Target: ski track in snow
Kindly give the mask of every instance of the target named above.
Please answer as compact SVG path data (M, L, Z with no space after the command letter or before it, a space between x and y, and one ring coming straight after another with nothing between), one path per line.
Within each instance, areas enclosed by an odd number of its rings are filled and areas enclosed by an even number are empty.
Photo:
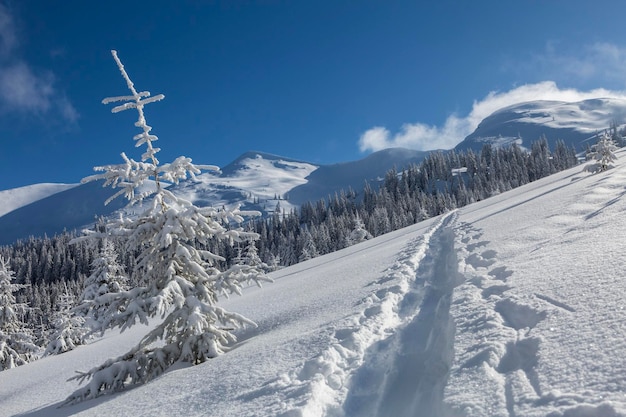
M459 259L459 269L465 277L465 282L457 288L452 305L452 313L456 320L458 334L455 359L450 376L450 383L446 388L446 403L450 407L449 414L463 416L492 416L515 417L515 404L525 399L536 400L541 394L535 368L541 339L532 335L532 329L546 316L546 312L535 305L506 294L513 288L506 283L512 273L505 266L497 265L497 252L487 248L489 242L481 240L481 232L466 224L460 224L457 228L457 239ZM468 391L472 392L471 399L466 395Z
M452 289L458 282L458 276L453 232L451 226L456 221L456 212L451 212L444 216L426 233L412 241L399 255L395 263L377 281L370 284L373 288L372 294L362 300L360 312L347 318L335 328L333 341L327 349L295 369L269 382L262 390L283 391L282 416L288 417L327 416L414 416L416 411L428 409L437 415L442 405L443 388L452 362L454 330L449 314Z
M451 310L456 322L455 359L450 371L449 382L445 389L445 412L442 416L468 417L479 416L513 417L530 416L567 417L608 417L621 416L610 403L588 404L584 395L562 393L557 391L543 391L538 366L543 338L533 334L533 329L549 315L549 309L546 303L569 314L576 312L575 308L551 297L539 293L529 294L523 298L512 294L515 288L507 282L514 272L499 264L496 251L489 249L489 242L481 239L481 231L466 223L460 223L457 227L457 250L459 258L459 269L466 279L455 291Z

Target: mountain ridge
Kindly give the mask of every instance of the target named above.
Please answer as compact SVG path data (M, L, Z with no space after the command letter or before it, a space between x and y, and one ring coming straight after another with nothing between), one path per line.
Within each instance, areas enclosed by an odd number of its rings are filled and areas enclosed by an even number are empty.
M246 209L258 210L266 214L272 213L279 202L283 210L291 210L306 202L329 198L341 190L361 191L366 182L375 187L390 168L401 169L412 164L419 164L431 151L419 151L401 148L388 148L368 155L359 160L329 164L317 164L260 151L247 151L222 168L219 174L204 173L198 176L198 181L186 180L172 187L184 197L201 205L226 205L241 201ZM613 125L620 126L626 118L626 99L608 98L595 98L573 102L538 100L519 103L498 109L483 120L473 132L457 145L454 150L479 152L484 145L505 146L515 142L524 149L530 149L532 143L544 136L554 151L557 139L581 152L593 142L596 135ZM83 227L92 222L95 216L108 215L125 204L120 198L114 205L104 207L103 201L114 193L110 188L93 191L97 187L89 188L97 195L89 196L84 184L65 189L59 187L62 193L43 194L41 199L31 196L15 196L2 207L6 213L0 217L0 244L8 244L18 239L34 235L52 234ZM78 204L86 210L76 215L75 208ZM0 191L7 196L18 189ZM92 205L93 213L88 213L87 203Z
M404 149L384 149L359 160L327 165L313 164L296 159L259 151L247 151L221 169L220 173L203 172L194 179L189 179L170 186L177 194L201 206L218 206L241 203L244 209L258 210L265 214L272 213L279 202L283 210L289 211L307 201L315 201L326 198L343 189L361 191L366 181L375 182L394 166L402 167L412 163L418 163L429 153ZM107 216L124 207L126 202L121 198L114 199L107 207L103 202L116 192L109 187L103 188L102 182L81 184L13 208L0 218L0 244L9 244L17 240L33 236L51 235L88 226L99 216ZM16 200L29 200L25 197Z
M608 98L596 98L573 102L549 100L539 100L522 102L499 109L483 119L476 129L461 142L455 146L454 150L466 150L471 149L477 152L486 143L498 146L505 146L514 142L526 149L530 149L531 143L545 136L551 149L554 149L557 140L563 140L567 145L575 147L577 151L584 151L587 144L592 144L597 134L610 128L612 124L623 125L626 120L626 99Z

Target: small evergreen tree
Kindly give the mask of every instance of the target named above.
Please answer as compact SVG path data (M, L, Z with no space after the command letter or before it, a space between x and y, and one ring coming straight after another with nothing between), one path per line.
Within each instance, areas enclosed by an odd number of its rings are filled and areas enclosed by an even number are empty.
M354 226L353 229L350 233L346 238L347 247L372 238L374 237L367 231L363 222L357 212L354 222Z
M28 305L17 303L15 293L19 290L26 287L26 285L14 283L14 274L3 257L0 257L0 371L22 365L36 359L38 348L32 341L32 337L29 331L18 315L24 315L28 309Z
M81 300L75 310L78 314L90 319L90 327L102 330L102 326L108 306L100 296L111 293L119 293L128 289L128 279L125 274L123 268L118 262L118 257L113 242L104 234L96 234L91 236L96 242L100 241L101 245L99 253L92 263L92 274L84 281L84 290L81 296Z
M87 331L84 326L85 322L85 318L77 314L73 309L75 299L65 285L65 290L59 298L58 305L58 311L54 313L53 322L53 332L49 342L44 352L44 356L64 353L84 344Z
M298 259L300 263L301 262L312 259L319 256L319 253L314 242L311 234L306 227L300 236L301 244L301 251L300 255Z
M250 267L254 273L258 274L261 271L267 271L271 268L264 262L263 262L258 253L258 250L255 244L254 240L247 240L245 243L245 247L243 251L242 258L240 263L245 266Z
M213 240L230 242L256 238L257 234L230 227L234 223L241 223L245 214L237 208L218 210L212 207L200 208L188 201L178 197L166 188L166 183L176 183L201 172L201 168L216 171L218 167L193 165L190 158L179 157L174 162L162 165L155 156L159 149L152 146L157 137L151 134L144 115L144 105L163 99L163 94L151 97L149 92L137 92L116 53L111 51L132 95L105 99L103 104L119 101L126 102L112 109L113 113L128 109L136 109L139 117L135 125L143 131L135 136L136 146L146 145L146 150L139 163L122 154L125 163L94 168L104 173L87 178L83 181L102 180L107 184L120 189L110 200L123 194L133 205L151 197L144 212L133 218L122 218L109 224L110 233L124 239L127 253L138 253L137 263L132 275L138 284L126 291L103 294L94 299L94 304L107 306L100 328L119 327L123 330L138 322L148 324L148 319L157 316L163 318L162 322L146 334L136 346L126 353L86 372L81 372L73 379L90 381L66 399L67 404L117 391L131 385L144 383L159 375L177 362L200 363L223 353L227 345L237 340L231 329L247 325L255 326L254 322L238 314L230 312L216 305L218 296L241 292L242 285L248 281L259 283L263 278L260 273L239 274L236 268L220 272L216 263L226 261L222 256L197 247L208 247ZM144 191L152 183L150 190Z
M595 162L585 166L585 171L592 172L592 173L605 171L611 167L611 163L616 161L615 151L618 149L609 133L605 132L601 135L600 135L596 144L592 146L590 151L587 155L587 160L594 160Z

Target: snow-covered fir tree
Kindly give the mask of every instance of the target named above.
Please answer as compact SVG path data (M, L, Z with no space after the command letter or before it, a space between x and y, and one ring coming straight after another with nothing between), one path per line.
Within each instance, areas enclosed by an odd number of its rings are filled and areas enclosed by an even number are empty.
M298 259L301 262L312 259L319 256L319 253L317 249L311 233L309 231L307 227L301 234L301 250L300 255Z
M16 302L15 293L21 289L26 287L26 285L14 283L14 274L3 257L0 257L0 371L22 365L31 361L37 358L38 347L33 343L31 334L19 316L24 316L28 309L27 305Z
M118 255L111 239L106 236L106 231L89 235L93 241L100 243L100 249L98 255L94 260L92 264L92 272L90 276L85 279L83 292L80 301L75 309L77 313L88 319L90 326L102 331L102 323L105 318L105 313L109 306L99 297L105 294L122 292L128 289L128 279L124 272L124 268L118 263ZM101 230L106 230L105 226Z
M243 243L245 244L244 249L242 255L241 264L251 267L256 271L267 271L271 268L264 262L262 260L258 253L258 250L255 244L254 240L247 240Z
M592 173L605 171L611 167L611 163L617 160L615 153L617 151L617 147L611 136L606 132L599 136L597 143L591 147L591 151L587 155L587 159L596 161L585 166L585 171L592 172Z
M373 238L373 237L366 228L358 213L357 213L354 220L354 225L353 229L350 233L346 238L346 245L349 246L356 244L369 239Z
M269 260L268 265L269 271L276 271L281 268L281 262L280 255L275 254L270 252L269 256Z
M48 344L44 352L44 356L64 353L68 351L72 350L78 346L85 344L85 336L87 333L85 326L85 318L78 314L74 311L75 298L66 287L63 293L58 300L58 310L53 317L53 330Z
M124 240L128 253L137 253L137 261L133 276L137 285L125 291L104 294L94 298L94 303L107 306L101 328L119 327L123 330L138 322L148 325L148 318L159 316L163 320L144 336L138 344L128 352L86 372L80 372L75 379L89 382L66 399L67 404L120 390L127 386L144 383L159 375L175 363L182 362L197 364L223 353L228 345L237 339L231 330L247 325L255 326L254 322L236 313L230 312L216 305L219 296L240 293L243 285L250 281L258 283L265 279L261 272L241 274L237 266L223 272L217 268L218 262L226 260L221 256L198 247L209 247L208 242L214 239L233 242L256 238L256 234L233 227L248 215L237 208L230 209L200 208L168 191L167 185L195 176L203 169L216 171L218 167L193 165L190 158L180 157L171 163L161 164L156 157L158 150L153 144L157 137L151 134L144 115L144 105L164 99L163 95L150 96L149 91L137 92L116 53L112 51L113 56L132 95L105 99L102 103L124 102L112 109L113 113L128 109L137 109L138 121L134 124L142 130L134 138L137 146L146 145L140 163L122 154L125 163L94 168L102 173L87 178L83 181L101 180L119 190L111 199L124 195L131 205L143 202L146 207L142 213L133 218L123 217L108 225L110 233Z

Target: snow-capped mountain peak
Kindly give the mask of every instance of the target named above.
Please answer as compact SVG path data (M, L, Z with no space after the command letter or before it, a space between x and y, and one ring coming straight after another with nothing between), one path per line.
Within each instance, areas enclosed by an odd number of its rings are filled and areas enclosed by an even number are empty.
M482 121L473 133L468 136L455 148L460 149L471 148L477 150L485 143L500 145L516 142L523 147L530 148L531 143L545 136L553 150L555 142L559 139L563 140L566 144L574 146L580 151L584 150L588 141L594 139L596 134L607 129L613 124L621 125L626 123L626 100L614 98L596 98L575 102L553 101L533 101L515 104L498 110Z
M328 197L343 190L351 189L359 192L366 182L375 183L393 166L400 168L421 161L427 153L404 149L386 149L367 156L360 160L329 165L320 165L258 151L246 152L216 173L206 172L172 187L176 194L200 206L220 206L241 203L246 210L258 210L265 214L272 213L279 203L282 210L288 211L308 201L314 202ZM18 239L30 236L53 235L64 230L80 229L93 223L95 216L110 215L125 205L124 199L118 198L105 207L104 201L115 192L109 187L103 188L101 181L79 185L34 185L31 190L51 190L47 193L26 193L19 190L3 190L4 195L30 195L29 198L11 198L4 215L0 215L0 244L9 244Z
M281 200L281 206L287 210L294 206L288 200L288 194L293 188L307 183L307 177L320 166L312 164L261 152L247 152L222 169L220 173L203 173L197 177L197 182L186 182L175 187L178 195L202 205L220 206L240 202L247 206L257 206L264 203L266 209L273 209L277 202Z

